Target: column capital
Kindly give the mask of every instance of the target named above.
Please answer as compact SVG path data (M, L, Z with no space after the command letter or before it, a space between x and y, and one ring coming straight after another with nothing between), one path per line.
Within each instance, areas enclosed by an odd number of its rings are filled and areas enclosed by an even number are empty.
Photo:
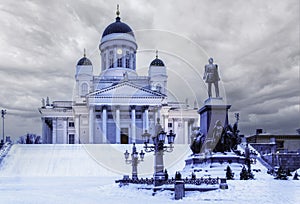
M144 111L149 109L149 107L150 106L146 105L142 107L143 111Z

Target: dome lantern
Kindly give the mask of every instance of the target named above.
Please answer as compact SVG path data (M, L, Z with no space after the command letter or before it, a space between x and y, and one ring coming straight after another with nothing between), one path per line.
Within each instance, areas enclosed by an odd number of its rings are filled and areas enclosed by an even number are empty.
M82 58L78 61L77 66L87 66L92 65L91 61L86 57L86 49L84 49L84 53L83 58Z
M163 61L158 58L158 50L156 50L156 58L151 62L150 66L158 66L162 67L165 66Z
M107 26L103 33L102 38L110 34L117 33L129 34L130 35L133 37L134 37L134 34L131 28L125 23L121 22L119 7L119 5L117 5L117 9L116 13L117 17L116 16L116 21Z

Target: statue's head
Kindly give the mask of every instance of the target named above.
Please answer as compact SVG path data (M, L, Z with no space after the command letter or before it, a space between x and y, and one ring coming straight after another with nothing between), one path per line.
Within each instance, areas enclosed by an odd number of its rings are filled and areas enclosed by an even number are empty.
M215 123L216 126L222 126L222 122L219 120L218 119Z
M213 63L213 58L209 58L208 62L211 64Z

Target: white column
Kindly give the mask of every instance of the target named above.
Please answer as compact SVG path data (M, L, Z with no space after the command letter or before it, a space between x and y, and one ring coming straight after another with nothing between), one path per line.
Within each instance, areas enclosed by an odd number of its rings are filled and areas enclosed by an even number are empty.
M122 48L122 52L123 50L122 57L122 67L126 67L126 50L123 46Z
M191 135L193 127L194 120L193 122L192 120L189 124L188 135L188 142L190 145L191 141Z
M175 132L177 136L176 140L175 140L177 144L181 144L182 142L181 143L182 137L182 135L179 131L178 124L178 120L179 119L175 118L173 120L173 132Z
M188 120L184 120L184 144L188 144Z
M131 135L132 143L135 143L136 141L136 114L135 107L131 107Z
M143 111L142 116L142 126L143 130L142 128L142 135L144 133L146 128L145 125L145 111Z
M114 67L117 67L117 47L114 47Z
M48 143L47 126L45 120L47 119L43 118L42 119L42 137L43 143Z
M157 112L157 117L161 119L161 107L158 107ZM162 123L161 122L161 124L162 124Z
M154 110L154 127L157 123L157 121L158 115L156 107Z
M118 105L116 108L116 143L119 144L121 143L120 132L120 108Z
M79 140L80 136L79 137L80 133L80 126L79 128L80 124L79 119L80 116L75 116L75 144L79 144Z
M129 64L130 69L134 69L133 64L133 60L134 54L130 53L130 57L129 60L130 66Z
M52 144L56 144L57 136L57 118L53 118L52 121Z
M94 118L94 106L90 106L89 109L89 143L93 144L91 143L93 143L94 129L94 121L95 123Z
M149 134L149 114L148 109L149 108L145 109L145 131L146 129Z
M107 50L105 51L106 55L106 60L105 58L106 63L104 68L102 69L104 70L108 68L109 66L109 51Z
M107 143L107 111L106 107L103 107L102 114L102 143Z
M63 121L63 144L68 144L68 133L67 135L68 130L67 132L68 127L68 123L66 122L68 122L67 118L64 118Z
M167 133L168 131L168 115L165 115L163 116L164 120L164 129Z

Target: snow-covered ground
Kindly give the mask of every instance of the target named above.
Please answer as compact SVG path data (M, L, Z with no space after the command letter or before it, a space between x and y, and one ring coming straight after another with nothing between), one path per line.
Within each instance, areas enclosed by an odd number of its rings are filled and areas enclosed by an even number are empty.
M2 161L0 168L0 203L86 203L128 203L132 204L139 203L251 203L259 204L257 203L300 203L300 181L295 181L290 178L286 181L274 180L270 175L266 174L266 169L259 163L252 168L261 168L262 173L255 173L256 180L247 181L233 180L228 182L229 186L229 190L218 190L206 192L186 192L186 197L182 200L175 201L173 192L169 191L159 192L154 196L152 196L152 191L146 190L138 190L132 187L120 187L113 181L120 178L125 173L130 175L130 165L125 165L123 152L126 148L131 152L131 146L127 146L119 145L111 147L100 145L86 146L76 145L72 146L56 145L33 145L29 146L21 145L14 145L11 149L6 158ZM174 157L168 156L173 161L165 162L170 173L183 168L184 164L184 156L186 159L190 152L184 147L178 147L176 152L174 152ZM142 166L146 164L153 168L153 154L149 154L145 159L145 164L141 163L139 169L142 173ZM105 160L101 161L104 157L108 157L112 159L111 164L107 164ZM146 176L148 170L146 167L143 170ZM142 149L138 145L138 150ZM126 170L122 170L123 166ZM119 162L123 164L116 164Z

